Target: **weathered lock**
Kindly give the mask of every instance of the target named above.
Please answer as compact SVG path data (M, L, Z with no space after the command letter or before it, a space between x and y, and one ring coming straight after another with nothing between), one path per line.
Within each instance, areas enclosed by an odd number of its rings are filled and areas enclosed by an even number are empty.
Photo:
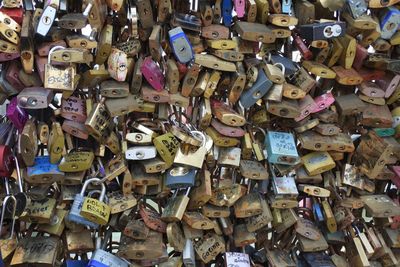
M61 46L54 46L49 52L48 61L45 66L44 81L44 87L50 89L54 90L58 90L70 92L74 91L77 85L77 79L76 66L72 64L66 67L62 67L56 66L51 65L51 56L52 52L58 49L65 49Z
M193 212L186 211L183 216L183 221L189 226L194 229L203 230L207 230L214 229L214 223L209 218L205 217L202 213L193 211Z
M398 205L393 202L387 195L373 195L369 196L361 196L361 200L364 202L367 213L373 216L374 217L381 218L391 216L399 215L400 209Z
M64 178L65 173L60 170L57 164L51 164L49 156L40 156L34 158L34 165L27 168L25 180L31 184L50 184L56 182L61 182Z
M165 233L166 231L167 224L161 220L161 217L159 213L152 209L146 208L145 205L140 205L139 212L143 220L147 227L155 231Z
M13 257L9 266L28 265L55 266L57 259L59 253L61 249L61 242L59 238L54 236L37 236L35 237L28 237L23 239L18 245L14 253Z
M312 152L302 157L301 159L304 164L304 166L309 175L314 175L319 174L334 168L336 165L329 153L325 152Z
M136 239L143 240L147 238L150 230L149 229L144 223L143 221L139 220L130 220L126 226L123 231L124 235Z
M26 109L40 109L47 108L49 104L53 98L54 95L53 92L48 89L40 87L30 87L24 89L18 94L17 98L18 102L18 106L19 106Z
M136 260L156 260L161 257L166 253L166 247L162 241L162 234L154 231L150 231L148 238L145 240L137 240L129 238L122 236L121 240L121 244L117 253L117 255L123 257L127 259ZM150 265L154 265L151 262Z
M106 191L105 184L101 183L102 188L101 193L98 200L90 197L85 197L80 211L80 215L86 219L96 224L103 225L107 224L111 213L111 209L109 205L104 202L103 202L105 197ZM91 183L96 181L97 180L93 180L89 179ZM86 189L85 187L82 189ZM84 185L85 186L86 182Z
M110 208L110 214L114 214L124 212L122 211L128 210L136 206L137 202L136 198L131 194L123 195L124 194L118 191L117 191L109 194L108 195L108 200Z
M112 48L110 54L108 58L108 70L110 74L111 77L117 81L121 81L121 82L125 81L128 71L128 66L127 57L126 53L116 48Z
M244 117L240 115L234 110L224 103L218 101L213 99L210 100L211 104L212 111L216 118L223 123L230 126L239 126L239 127L244 125L246 121Z
M89 229L84 229L81 231L67 231L65 234L68 252L73 253L84 253L92 251L95 249L93 240L92 235L92 234Z
M269 206L265 199L261 199L261 205L262 211L260 214L253 216L248 217L245 219L246 223L247 230L250 232L254 232L260 229L269 224L272 220L272 214Z
M225 247L225 243L223 237L217 235L210 232L205 235L201 239L194 243L194 248L197 254L204 263L207 263L214 259L218 254L225 252L226 248Z
M166 186L172 189L185 188L194 186L195 182L196 173L197 173L196 169L183 166L184 167L174 167L170 169L166 172Z
M75 195L75 197L69 213L66 219L72 222L79 224L85 225L95 229L100 225L87 219L83 217L80 213L82 209L84 201L85 201L84 193L90 183L100 183L101 181L100 179L96 178L92 178L87 180L86 180L84 184L80 193ZM104 188L104 196L105 194L105 186Z
M56 205L56 200L52 198L50 198L44 197L44 199L32 201L28 204L26 208L23 212L20 217L20 220L25 221L36 223L50 223L55 211Z
M25 125L21 133L18 137L18 144L17 151L20 156L21 156L26 166L32 166L34 163L34 158L37 152L38 147L37 142L37 137L36 126L33 120L28 120Z
M238 218L245 218L261 214L263 210L262 211L261 196L257 193L251 193L243 196L237 201L235 202L234 206L235 216Z
M295 165L299 160L299 155L298 155L293 135L289 133L268 131L265 140L265 144L267 148L268 154L268 161L271 163L290 165Z
M189 197L188 197L191 188L189 187L183 195L179 194L180 189L176 189L176 190L172 198L171 197L167 203L167 204L162 213L161 218L164 221L169 222L173 222L180 221L182 218L189 202Z

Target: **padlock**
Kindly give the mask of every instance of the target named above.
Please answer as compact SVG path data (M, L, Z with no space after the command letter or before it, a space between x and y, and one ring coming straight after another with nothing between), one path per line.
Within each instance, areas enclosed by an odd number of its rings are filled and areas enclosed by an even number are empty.
M294 165L299 161L299 156L295 145L293 136L289 133L277 132L268 131L264 141L267 148L268 154L268 161L272 163Z
M182 218L189 202L189 197L188 197L191 188L190 187L186 189L186 193L183 195L178 195L179 193L179 189L176 189L176 190L173 197L169 199L167 205L163 211L161 218L164 221L169 222L173 222L180 221Z
M79 224L85 225L96 229L100 225L87 219L83 217L80 213L82 209L84 201L85 201L84 193L90 183L100 183L101 181L100 179L96 178L93 178L86 180L84 184L80 193L75 195L73 203L71 207L71 209L66 219L72 222ZM105 188L103 183L102 190L104 189L103 199L105 195ZM88 209L91 210L93 209Z
M25 110L17 105L17 99L15 96L10 102L7 107L6 111L6 115L7 117L19 131L22 131L25 124L28 119L28 115Z
M202 138L202 143L200 147L198 148L193 152L190 151L186 156L183 152L181 147L178 148L174 161L174 164L181 165L190 166L196 168L201 168L203 164L204 159L207 152L206 145L206 136L201 132L196 131L192 131L193 134L196 134Z
M79 151L71 151L66 155L64 156L58 166L60 170L60 171L67 172L78 172L86 170L88 170L92 164L94 159L94 155L93 152L89 151L81 151L77 150Z
M112 231L110 228L106 233L103 241L101 244L101 239L99 236L96 240L96 248L93 253L90 260L89 261L87 266L93 267L104 266L117 267L115 266L127 267L129 266L128 262L109 252L105 250L109 240L111 237Z
M23 264L30 264L34 265L37 264L41 264L45 266L52 266L56 263L57 259L57 255L61 247L61 242L59 238L55 236L37 236L35 237L28 237L21 241L18 245L15 251L10 264L12 266Z
M172 189L182 188L193 187L195 183L195 179L197 171L195 169L187 167L174 167L167 171L166 176L166 186Z
M65 173L59 170L58 165L50 163L50 156L40 156L34 158L34 162L33 166L27 168L25 180L31 184L50 184L56 182L61 182L64 178Z
M98 200L94 198L89 197L85 197L80 211L80 215L86 219L96 224L103 225L107 224L111 213L111 209L110 206L103 202L103 201L105 197L105 193L106 189L103 183L101 183L102 187L102 190L100 196ZM91 180L91 182L95 182L97 180Z
M70 92L74 91L77 85L77 78L76 67L73 63L67 67L63 67L53 66L51 63L51 56L53 51L60 49L65 49L61 46L56 46L49 50L48 61L45 65L44 82L44 87L49 89L56 90L60 90Z
M240 98L240 103L241 103L243 107L248 108L255 104L258 100L262 98L271 88L273 84L271 80L267 78L267 77L264 71L260 70L259 69L259 74L257 77L257 79L250 89L243 93Z

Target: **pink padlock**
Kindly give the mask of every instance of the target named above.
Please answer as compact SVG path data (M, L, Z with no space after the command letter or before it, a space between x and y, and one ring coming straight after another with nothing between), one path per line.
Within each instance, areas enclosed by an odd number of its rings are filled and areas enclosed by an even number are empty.
M0 53L0 62L5 62L10 61L16 59L20 57L20 53Z
M367 58L369 54L368 55L368 50L359 44L357 44L356 49L356 53L354 61L352 67L357 71L359 71L362 67L364 62Z
M141 69L143 75L148 82L155 90L160 91L164 89L165 81L164 76L161 70L157 64L150 58L152 57L146 57L143 62Z
M382 79L376 81L377 85L381 87L385 92L385 98L389 98L393 93L396 89L400 82L400 75L396 75L391 73L387 73Z
M316 113L325 109L329 108L335 101L335 99L333 95L329 90L328 92L319 96L314 98L314 102L316 103L316 109L315 109L310 112L315 113Z
M298 101L299 105L299 108L301 112L299 117L295 118L295 121L298 122L302 120L311 114L314 110L318 109L318 107L313 98L308 94L306 96Z
M41 44L37 47L38 55L42 57L48 57L49 53L50 50L56 46L60 46L67 47L67 45L65 41L63 40L57 40L59 41L50 42L46 42Z
M244 17L245 13L245 1L243 0L234 0L234 7L237 14L237 17L240 18Z
M89 136L88 132L84 124L76 121L66 120L63 121L62 127L63 131L70 134L71 135L81 139L87 140Z
M87 117L86 106L85 100L77 97L72 96L66 99L62 99L61 108L61 116L69 120L78 122L83 123L85 122Z
M6 114L7 118L9 119L18 130L21 133L23 129L25 124L28 119L28 115L25 110L17 105L17 97L13 97L8 106L7 105Z
M238 127L234 127L226 125L222 123L215 119L212 119L211 124L214 129L221 134L225 136L232 137L242 137L245 135L245 131L242 128Z
M392 221L391 226L390 224L391 229L398 229L400 226L400 216L398 215L392 217ZM393 201L398 205L400 205L399 199L398 198L394 198Z

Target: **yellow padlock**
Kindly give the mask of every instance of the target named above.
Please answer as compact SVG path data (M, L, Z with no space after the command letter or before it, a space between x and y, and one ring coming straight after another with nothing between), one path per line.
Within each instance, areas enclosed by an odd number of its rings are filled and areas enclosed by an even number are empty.
M110 216L111 210L110 206L103 202L105 197L106 192L106 188L104 184L100 182L102 190L101 191L99 199L96 199L89 196L84 198L84 203L83 201L81 212L80 210L80 215L90 221L96 223L100 225L106 225L108 222Z

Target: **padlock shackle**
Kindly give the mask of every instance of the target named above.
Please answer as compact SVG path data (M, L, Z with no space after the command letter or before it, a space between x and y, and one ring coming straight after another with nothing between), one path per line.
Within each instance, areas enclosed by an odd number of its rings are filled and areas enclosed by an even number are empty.
M92 195L97 193L98 195L99 193L101 197L102 191L100 190L93 190L89 192L87 196L91 198L92 198ZM109 197L108 199L107 195L104 196L104 200L105 203L109 203ZM99 200L102 201L103 201L103 200Z
M12 195L7 195L4 199L2 205L2 212L0 222L0 235L1 233L4 220L4 216L6 211L7 205L7 203L11 200L14 202L12 214L12 224L11 228L10 235L8 238L8 239L12 239L14 233L14 229L16 220L16 210L17 202L16 198ZM5 179L7 179L6 177Z
M281 68L279 69L281 69L283 74L285 74L286 69L284 65L281 63L278 62L272 65L276 66Z
M93 183L94 184L101 184L102 190L101 188L101 193L99 199L99 201L103 201L105 197L106 192L106 188L104 184L100 178L90 178L84 182L84 184L80 193L81 196L84 196L84 194L89 184Z
M194 136L201 136L202 140L201 147L206 147L206 141L207 141L206 137L204 133L200 131L191 131L190 133Z
M18 159L15 155L14 157L15 163L17 175L18 188L20 193L21 193L25 192L23 190L23 180L21 179L21 175L19 163Z
M92 0L91 2L90 0L86 7L83 13L82 13L84 17L88 17L89 14L93 6Z
M48 62L47 62L50 66L51 64L51 55L54 51L62 49L65 49L65 47L61 46L55 46L49 50L48 58Z

